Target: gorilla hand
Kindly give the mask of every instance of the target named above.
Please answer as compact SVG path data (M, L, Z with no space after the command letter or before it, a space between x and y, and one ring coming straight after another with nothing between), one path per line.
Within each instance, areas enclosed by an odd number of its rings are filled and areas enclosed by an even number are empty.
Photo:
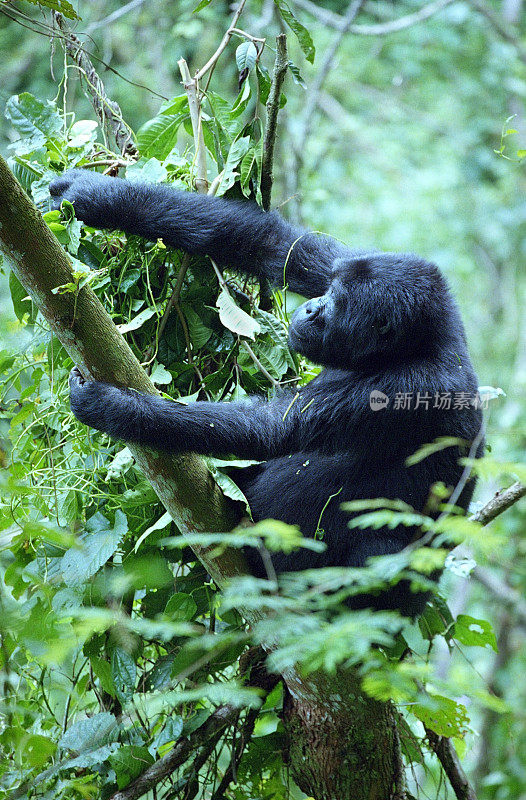
M73 169L65 172L50 183L49 190L53 200L52 209L59 209L62 201L66 200L73 204L76 217L91 226L100 228L113 227L112 221L118 206L122 181L117 179L84 169Z

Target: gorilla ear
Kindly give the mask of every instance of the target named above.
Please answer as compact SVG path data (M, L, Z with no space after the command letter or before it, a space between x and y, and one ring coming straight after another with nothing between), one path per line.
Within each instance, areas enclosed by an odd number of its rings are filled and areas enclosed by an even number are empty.
M352 260L352 273L355 278L367 278L371 277L372 273L370 260L366 257L360 256Z

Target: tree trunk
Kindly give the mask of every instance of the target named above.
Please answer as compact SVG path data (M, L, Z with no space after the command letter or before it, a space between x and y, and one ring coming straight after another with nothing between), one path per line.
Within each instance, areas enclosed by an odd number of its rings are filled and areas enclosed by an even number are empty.
M361 692L358 676L342 671L333 676L319 673L306 679L292 672L285 677L287 688L284 721L288 733L291 771L301 789L318 800L390 800L393 786L398 784L393 712L390 704L373 701ZM73 280L70 260L0 155L0 247L8 257L10 265L74 361L87 376L148 392L155 392L153 385L94 293L88 286L76 292L53 293L56 288ZM222 531L231 529L239 517L237 510L223 495L213 480L202 459L193 454L174 457L133 445L130 450L183 535L197 531ZM247 571L238 550L228 551L213 560L205 548L192 547L219 586L227 577ZM257 615L245 614L252 622Z
M297 675L285 676L287 691L285 695L283 720L287 733L291 773L299 787L316 800L389 800L394 796L402 796L398 768L398 740L394 710L391 704L376 701L361 692L359 677L354 672L339 670L333 675L320 672L306 680L298 680Z

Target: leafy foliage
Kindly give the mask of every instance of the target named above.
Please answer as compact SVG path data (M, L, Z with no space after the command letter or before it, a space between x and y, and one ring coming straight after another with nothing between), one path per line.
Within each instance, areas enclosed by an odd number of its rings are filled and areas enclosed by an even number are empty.
M68 411L66 380L72 363L14 277L10 277L11 298L18 321L16 349L0 352L2 418L9 429L0 507L0 561L5 580L0 589L2 712L7 722L0 735L0 796L30 785L43 795L61 798L110 796L205 723L222 702L241 706L241 725L252 707L260 707L256 730L238 766L233 798L288 797L291 790L283 767L280 687L266 699L244 684L238 661L250 642L277 642L269 666L282 671L295 663L306 672L353 664L362 674L364 688L376 698L401 704L400 739L407 764L427 764L423 725L459 741L469 733L473 697L481 708L509 719L509 705L494 694L472 686L475 671L439 678L430 661L438 640L475 658L496 647L496 636L488 621L464 614L453 615L441 597L434 598L417 624L404 623L395 613L346 613L344 599L362 590L377 591L404 578L420 585L445 561L448 543L468 539L472 554L503 552L508 538L500 526L490 535L478 525L446 512L441 521L418 515L427 543L396 557L376 559L364 570L325 569L287 576L281 582L238 579L220 597L186 544L217 547L253 545L271 550L324 546L319 542L304 542L298 530L272 521L229 534L199 535L183 542L125 448L79 426ZM53 176L67 167L116 168L119 161L93 120L76 119L61 106L23 91L7 102L8 123L20 135L12 151L12 169L44 213L49 227L72 256L75 280L58 290L74 292L90 283L159 387L184 402L198 398L227 399L274 391L242 343L247 337L258 360L276 381L307 380L313 369L287 351L283 301L278 295L273 313L257 308L257 288L226 272L227 294L204 259L185 261L181 253L118 234L103 234L81 225L66 204L61 213L49 211L47 186ZM207 89L203 129L208 156L221 195L258 199L261 162L261 112L271 86L267 68L254 57L254 43L243 42L231 67L249 72L235 99ZM136 132L140 158L126 167L126 177L191 188L195 172L187 98L182 93L168 100ZM402 63L410 103L424 67L439 82L432 39L409 51L403 41L386 44L384 59L369 59L354 39L356 74L369 62L374 91L393 86L393 64ZM414 523L413 508L365 500L350 536L363 527ZM366 193L378 193L380 179L365 160L352 180L381 229L383 208ZM276 7L309 62L315 57L312 37L287 4L276 0ZM305 196L305 209L327 222L341 201L320 184ZM524 475L512 454L480 464L482 474L501 485L503 475ZM223 490L242 501L233 479L241 464L210 462ZM316 142L308 155L332 176L335 146L329 134L327 151ZM400 137L395 129L374 165L398 163ZM265 609L266 617L248 635L237 608ZM228 731L217 744L218 773L225 771L235 737ZM371 148L353 119L350 129L356 160ZM497 211L487 225L487 239L494 242L503 217L494 198L493 176L489 190ZM372 127L380 106L361 96L353 100ZM194 788L191 763L178 770L174 792ZM465 171L499 170L485 162L482 151L471 152ZM421 127L414 125L411 159L423 150ZM408 227L402 225L390 234L394 247L403 246ZM491 777L497 787L511 786L520 765L511 774ZM520 214L510 212L507 231L519 236ZM169 316L164 313L181 277L179 300ZM68 14L68 3L53 1L41 4ZM347 70L335 94L347 100ZM205 0L194 11L214 12ZM453 23L446 33L453 41L458 31ZM479 37L461 25L462 36ZM481 206L481 186L472 187ZM465 146L459 129L456 147Z

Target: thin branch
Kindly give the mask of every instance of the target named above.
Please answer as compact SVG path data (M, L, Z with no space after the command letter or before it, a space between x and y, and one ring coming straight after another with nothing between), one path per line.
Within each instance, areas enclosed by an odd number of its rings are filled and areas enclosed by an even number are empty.
M53 12L53 16L63 35L63 43L66 51L77 65L80 72L86 77L87 91L91 96L94 109L103 126L108 125L113 133L119 149L123 156L134 158L139 154L133 139L133 133L124 121L121 109L117 103L109 99L106 93L104 85L97 73L93 64L84 49L82 43L75 34L71 31L64 18L60 13Z
M227 46L233 33L232 29L235 28L245 6L247 0L241 0L237 9L233 17L229 27L215 52L202 68L195 74L195 81L200 81L205 76L209 70L213 68L224 50Z
M506 490L497 492L493 498L479 511L472 515L471 519L483 525L487 524L509 508L526 495L526 486L520 482L516 482Z
M349 25L346 30L356 35L375 36L382 36L403 30L427 19L439 12L452 3L455 0L436 0L420 8L418 11L388 22L369 25ZM307 11L325 24L338 30L344 29L345 24L345 17L323 9L311 0L294 0L295 5Z
M506 41L514 47L518 57L524 63L526 63L526 49L521 42L520 37L515 27L506 21L482 0L469 0L470 4L489 21L494 29L502 39Z
M207 193L208 187L206 153L202 123L201 105L197 92L197 78L192 79L189 70L187 63L183 57L177 62L183 79L183 83L188 99L189 109L193 132L195 149L195 156L197 164L197 176L195 179L195 185L198 192L203 194Z
M254 731L256 721L259 713L258 709L249 709L246 716L242 729L239 744L233 747L231 760L217 789L209 800L223 800L225 793L228 788L230 783L236 781L236 775L237 767L245 749L250 741Z
M87 28L87 34L89 35L95 30L109 25L127 13L144 4L145 0L132 0L105 17L90 24Z
M182 739L175 744L172 750L152 765L141 775L124 789L114 794L110 800L136 800L144 795L159 783L168 777L178 768L184 764L197 749L205 745L208 740L213 739L227 727L234 722L239 713L239 708L229 705L224 705L215 711L205 722L187 738Z
M521 626L526 626L526 602L520 592L510 586L504 581L500 579L490 570L477 565L471 574L474 579L475 579L490 592L499 602L513 610L514 615L516 616Z
M318 104L318 97L330 72L333 68L337 52L352 23L364 4L365 0L352 0L349 4L341 26L327 49L323 61L318 70L313 84L310 88L308 93L299 134L294 144L295 165L293 171L289 193L293 196L297 196L304 159L305 148L311 131Z
M440 762L458 800L477 800L476 795L467 778L462 767L457 753L450 739L446 737L440 736L430 729L425 726L426 733L430 746Z
M276 37L276 55L272 82L266 107L267 113L267 120L263 146L261 174L261 189L263 210L268 211L270 206L273 177L273 161L277 127L277 120L280 104L281 90L288 67L287 38L283 33Z
M9 7L9 14L4 5L0 5L0 14L19 25L39 35L58 39L65 42L66 37L50 25L42 22L25 14L12 6ZM150 87L144 84L131 80L108 63L101 59L94 53L89 53L83 45L81 45L82 50L88 57L104 67L104 69L114 74L126 83L136 88L145 90L157 97L163 100L169 100L166 96L154 90Z

